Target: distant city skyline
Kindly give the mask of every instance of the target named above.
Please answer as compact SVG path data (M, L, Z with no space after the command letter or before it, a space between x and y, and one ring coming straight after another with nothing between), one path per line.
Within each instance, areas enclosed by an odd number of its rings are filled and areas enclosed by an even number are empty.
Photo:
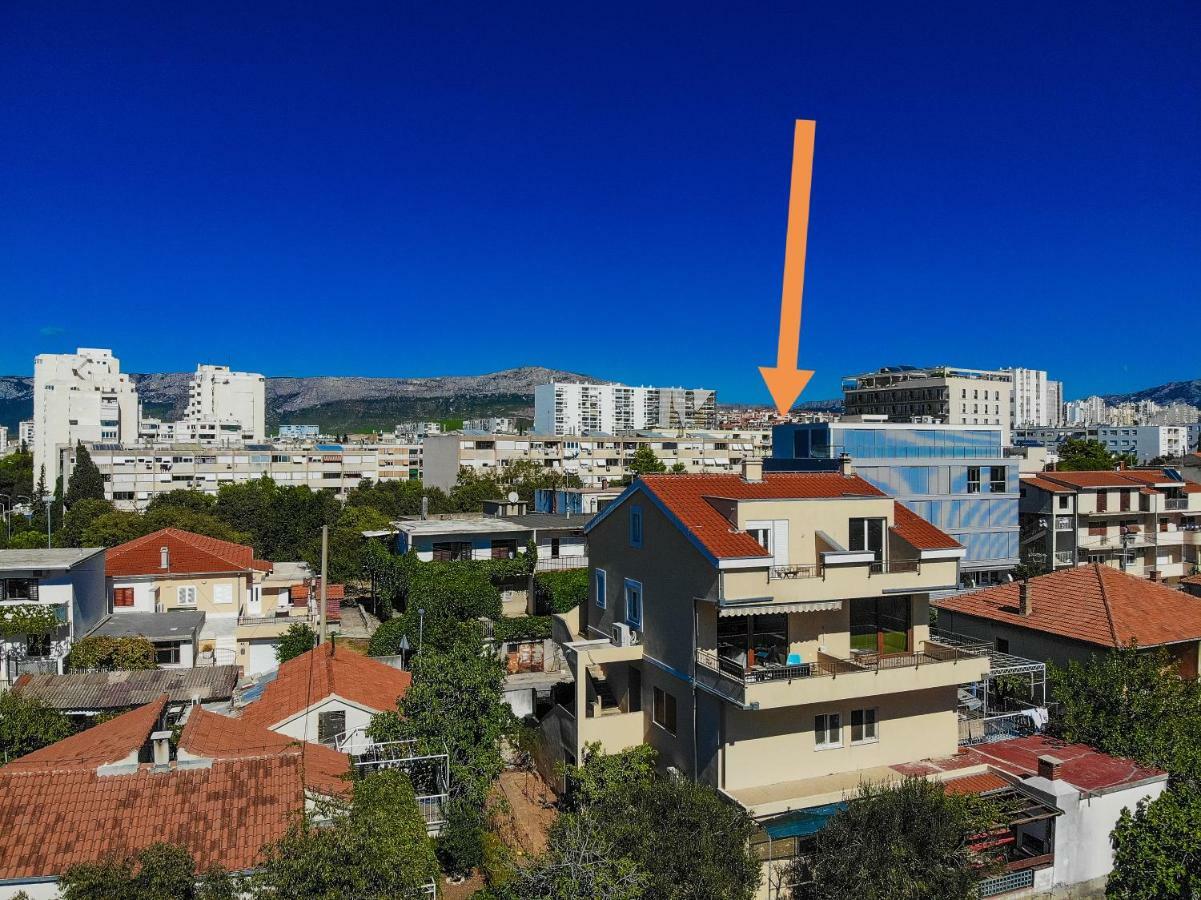
M837 397L840 376L891 364L1037 367L1064 381L1068 399L1198 377L1182 336L1201 332L1201 120L1181 112L1201 106L1201 8L1166 2L1132 17L1124 3L1075 8L879 7L869 17L824 7L757 11L753 17L675 4L606 10L376 6L295 10L270 1L237 9L236 28L214 8L96 8L27 3L8 10L0 44L0 296L6 313L0 372L30 373L35 353L111 346L127 372L190 371L199 360L274 375L434 376L537 364L625 382L713 386L723 401L768 402L757 367L775 360L793 119L818 121L800 364L817 373L801 400ZM1126 342L1151 317L1168 340L1153 351Z

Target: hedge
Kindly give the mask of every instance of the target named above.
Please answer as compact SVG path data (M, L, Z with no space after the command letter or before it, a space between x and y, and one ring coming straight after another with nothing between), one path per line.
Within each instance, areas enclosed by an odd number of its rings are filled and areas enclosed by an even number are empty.
M537 573L534 578L535 594L538 608L554 613L565 613L587 601L589 589L589 570L585 568Z
M510 618L502 618L494 621L492 630L494 639L499 642L523 640L537 640L550 638L552 634L552 621L550 616L525 616Z

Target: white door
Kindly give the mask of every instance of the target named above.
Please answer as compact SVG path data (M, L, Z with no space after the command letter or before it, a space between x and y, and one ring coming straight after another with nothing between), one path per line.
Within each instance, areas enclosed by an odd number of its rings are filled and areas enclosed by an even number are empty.
M252 586L247 603L247 616L253 618L262 616L262 603L261 586Z
M245 675L252 676L272 671L278 668L278 664L275 653L276 641L251 641L248 645L248 651L245 663Z

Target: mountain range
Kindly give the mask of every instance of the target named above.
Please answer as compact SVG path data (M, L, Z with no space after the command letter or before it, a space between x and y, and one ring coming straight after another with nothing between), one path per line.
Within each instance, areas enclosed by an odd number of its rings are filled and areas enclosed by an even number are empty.
M352 376L268 377L266 387L267 419L269 431L279 424L317 424L327 433L392 429L398 422L501 416L532 418L534 386L551 381L600 381L587 375L536 366L527 366L480 375L413 378L376 378ZM190 373L133 374L146 415L169 419L179 418L185 409ZM32 380L31 376L0 376L0 425L7 425L14 439L19 421L32 417ZM1201 406L1201 378L1185 381L1177 381L1124 394L1113 394L1103 397L1110 404L1148 399L1163 404L1178 401ZM804 401L798 409L840 411L841 399Z

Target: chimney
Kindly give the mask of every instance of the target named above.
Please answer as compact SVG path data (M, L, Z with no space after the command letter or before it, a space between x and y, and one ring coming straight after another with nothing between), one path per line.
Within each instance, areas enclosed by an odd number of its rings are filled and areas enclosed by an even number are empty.
M427 496L423 496L421 506L421 519L424 520L428 519L429 500Z
M1037 761L1037 776L1053 781L1060 779L1063 762L1059 758L1049 755L1040 755Z
M168 730L162 730L151 733L151 738L153 749L153 763L156 770L169 767L171 756L170 740L172 732Z
M1148 573L1149 580L1153 582L1158 582L1160 573L1159 570L1150 570Z
M850 454L843 452L839 458L839 472L844 476L850 477L856 475L856 471L851 458Z
M168 546L162 546L160 549L160 568L164 570L169 570L170 566L170 554Z
M1030 616L1032 611L1032 603L1030 595L1028 579L1022 579L1019 584L1019 613L1024 617Z
M747 457L742 460L742 478L749 483L758 483L763 481L763 464L761 458L753 457Z

